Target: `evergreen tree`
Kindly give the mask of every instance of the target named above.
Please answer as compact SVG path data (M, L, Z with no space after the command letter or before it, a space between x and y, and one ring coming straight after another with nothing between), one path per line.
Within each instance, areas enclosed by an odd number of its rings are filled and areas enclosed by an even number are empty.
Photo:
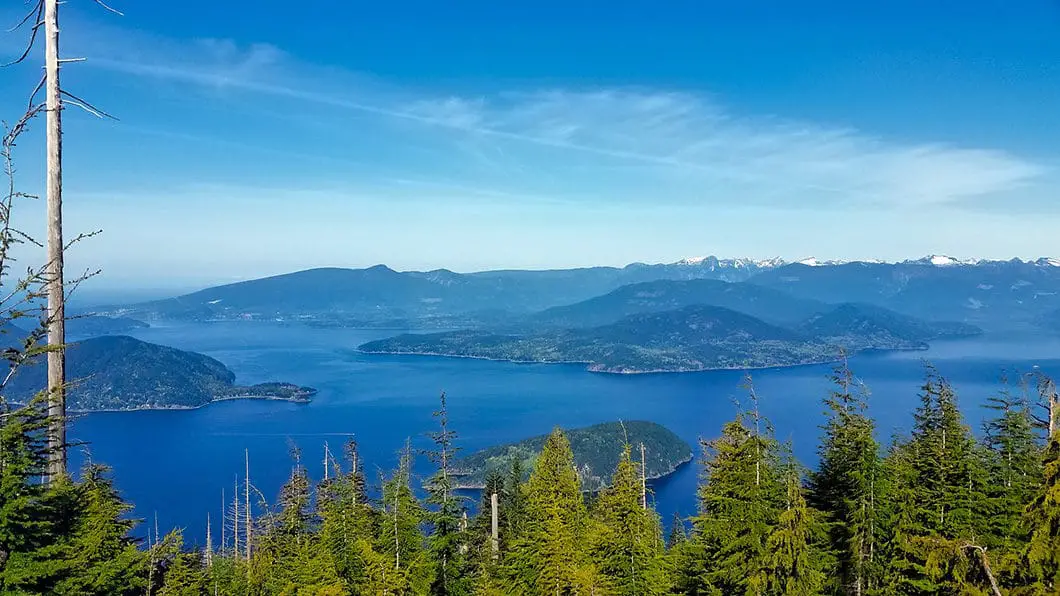
M362 550L362 556L369 562L367 575L376 591L362 590L369 593L414 594L428 594L434 577L432 561L425 547L425 539L420 527L427 518L425 510L414 494L411 487L412 453L411 446L407 444L401 454L398 468L391 477L383 483L381 511L379 522L379 531L374 550L378 557L367 549Z
M504 489L499 498L500 520L501 527L500 531L501 551L505 553L513 540L521 535L526 515L526 499L524 487L525 477L525 471L520 457L512 457L504 484Z
M1026 518L1031 530L1027 559L1032 574L1035 579L1035 587L1040 593L1053 594L1060 592L1060 431L1056 431L1050 438L1044 455L1044 480L1026 511Z
M445 392L440 395L440 409L433 413L439 424L439 430L431 435L436 448L427 455L436 464L437 470L426 484L428 512L427 519L433 529L428 539L428 550L435 564L435 576L431 585L431 594L439 596L470 594L470 586L465 575L467 542L467 537L462 527L462 517L464 510L461 500L453 491L453 477L452 464L458 449L453 444L457 434L448 427L448 413Z
M813 506L827 516L830 547L837 559L838 569L834 579L844 593L859 595L873 588L878 572L874 559L879 521L876 504L879 487L879 446L875 438L875 424L867 414L867 391L856 381L845 361L834 370L832 378L835 387L825 400L827 420L823 427L823 438L818 450L820 457L819 469L811 478L809 499Z
M513 585L510 591L537 594L562 594L576 592L579 585L585 586L591 583L595 576L584 571L588 560L583 538L586 527L586 513L570 445L563 432L557 427L547 439L525 487L525 518L511 546L511 555L506 562Z
M996 396L989 398L987 407L996 412L996 416L984 423L984 444L987 455L988 480L986 494L986 508L980 512L985 522L984 527L983 545L989 549L995 561L1003 586L1015 587L1028 580L1023 552L1029 531L1024 514L1026 507L1034 497L1042 478L1041 448L1035 436L1034 420L1025 398L1011 395L1006 389Z
M778 476L778 446L759 415L754 390L750 388L753 407L752 411L739 413L735 420L725 425L719 438L704 444L705 460L704 482L698 490L699 512L693 521L693 533L684 563L686 570L680 582L683 590L691 594L763 594L766 588L767 542L784 504L785 490Z
M684 519L676 511L671 522L671 526L667 541L667 545L670 549L677 547L685 542L687 538L687 534Z
M820 593L825 581L821 555L814 546L820 526L817 512L808 506L802 491L800 479L796 473L789 473L787 481L786 508L779 516L776 526L770 536L766 546L768 554L766 563L765 582L766 593L775 594L812 596Z
M670 593L670 588L660 524L656 512L642 507L640 474L630 455L630 447L625 445L610 486L602 491L594 505L594 515L600 527L594 535L592 553L597 569L608 578L611 594L632 596Z
M153 546L153 559L161 562L160 585L155 592L162 596L198 596L206 593L209 585L209 574L203 563L202 552L182 550L183 538L179 531L172 531L157 546Z
M958 590L977 585L982 579L982 565L969 563L964 545L978 545L979 538L976 512L983 511L986 501L984 492L985 474L981 454L958 409L956 395L948 383L929 367L926 381L922 388L921 403L915 413L914 431L907 444L895 446L890 455L890 506L892 520L888 586L901 592Z
M42 571L33 568L33 562L40 557L35 552L50 544L60 528L54 528L45 501L46 486L39 481L47 466L46 438L44 432L48 425L45 401L39 396L23 408L10 409L5 403L0 420L0 591L30 590L44 579L37 577Z
M48 558L59 565L56 575L57 582L48 592L54 594L103 595L133 594L143 591L146 586L147 558L129 534L135 522L125 517L133 507L123 501L106 475L107 469L98 465L90 465L81 472L81 483L75 484L67 478L54 482L50 497L54 507L52 514L68 520L75 520L70 532L61 536L60 540L51 547Z
M320 544L327 552L338 575L347 586L359 585L363 581L367 563L361 555L370 550L374 537L378 514L368 501L362 463L359 457L356 442L351 439L346 446L347 471L337 470L335 477L320 485L318 492L318 505L320 520Z

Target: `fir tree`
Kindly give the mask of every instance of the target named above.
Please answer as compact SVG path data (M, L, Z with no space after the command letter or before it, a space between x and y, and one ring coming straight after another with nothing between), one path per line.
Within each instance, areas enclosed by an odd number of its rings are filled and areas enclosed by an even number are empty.
M338 576L349 586L359 585L363 580L367 563L361 556L373 541L378 514L368 501L362 463L358 455L356 442L351 439L346 446L346 471L337 470L337 475L318 488L318 505L320 520L320 538L322 546L328 553Z
M600 527L594 536L592 554L598 570L608 578L611 594L632 596L670 593L669 580L662 542L662 533L657 514L652 510L642 507L640 474L630 455L630 446L626 445L613 476L611 485L603 490L594 505L594 516Z
M107 475L104 466L90 465L81 472L82 481L75 485L67 477L55 484L61 485L51 489L52 503L63 503L54 508L52 514L70 520L75 520L70 532L63 534L58 542L53 545L49 558L62 563L56 574L57 583L47 592L54 594L103 595L131 594L140 592L146 587L147 558L129 535L134 523L125 516L133 508L121 499Z
M425 546L425 539L420 527L426 519L426 512L413 493L411 485L412 453L411 446L407 444L401 454L398 469L383 484L379 532L374 550L382 556L376 558L366 549L361 553L369 562L369 571L365 574L375 582L381 578L382 584L374 583L379 588L384 588L381 593L404 593L423 594L428 593L434 577L433 565Z
M838 571L834 578L845 593L860 595L873 588L877 572L874 558L879 520L877 508L878 480L880 465L874 423L867 415L866 391L855 379L845 361L834 370L832 378L835 387L825 400L827 420L823 427L823 438L818 450L820 457L819 469L811 478L809 499L813 506L827 516L830 547L837 559Z
M1030 539L1027 551L1027 560L1036 583L1035 587L1043 593L1054 594L1060 591L1060 430L1051 436L1045 451L1043 481L1035 496L1026 509L1026 520L1031 529Z
M1029 532L1024 515L1027 504L1032 501L1042 478L1041 448L1035 436L1034 421L1025 398L1011 395L1006 389L996 396L990 398L986 407L996 412L996 416L984 423L984 446L986 450L988 477L985 508L980 515L985 521L983 543L992 553L1004 586L1015 587L1027 580L1022 552Z
M751 387L752 411L740 413L735 420L725 425L719 438L704 444L705 462L704 482L698 490L699 512L693 521L693 534L685 563L687 569L681 581L682 587L687 593L765 594L765 575L767 563L767 541L777 521L784 502L785 490L778 477L778 446L759 415L755 393Z
M547 439L525 487L525 523L513 540L511 556L506 562L513 584L512 591L540 594L563 594L577 590L576 574L584 568L588 560L583 542L586 519L584 504L569 442L561 430L557 427ZM592 574L586 573L579 578L582 585L591 583Z
M982 511L985 503L984 484L985 473L980 452L958 409L956 395L948 383L929 367L927 378L922 388L921 403L914 415L914 431L907 444L894 446L889 457L891 525L888 582L892 589L930 591L954 590L976 585L981 578L981 566L967 564L965 545L977 545L979 541L976 511Z
M439 424L439 431L430 434L436 448L426 454L437 467L435 473L426 484L428 512L427 518L432 530L428 540L428 550L435 564L435 576L431 585L431 595L442 596L469 594L470 586L465 575L467 537L461 526L464 509L460 499L453 491L453 475L452 466L457 450L453 443L457 435L448 425L448 413L445 392L440 395L440 409L433 413Z
M790 595L819 595L825 580L821 555L814 547L820 525L817 512L808 506L803 494L800 480L797 473L789 473L787 481L786 507L779 517L776 526L768 539L765 578L766 593Z
M681 517L679 513L675 512L671 522L671 526L667 541L667 545L670 549L677 547L686 541L687 535L684 518Z
M521 458L513 457L510 461L508 472L504 482L504 489L499 498L500 519L502 528L500 532L501 550L506 552L512 540L521 535L526 515L526 500L524 488L525 474Z

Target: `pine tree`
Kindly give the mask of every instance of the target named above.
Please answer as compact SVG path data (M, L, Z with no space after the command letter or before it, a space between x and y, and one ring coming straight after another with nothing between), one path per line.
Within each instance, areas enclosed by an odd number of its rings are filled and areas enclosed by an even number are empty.
M990 550L1004 587L1016 587L1027 580L1023 551L1029 531L1024 515L1027 504L1032 501L1042 478L1041 448L1035 436L1034 421L1026 398L1011 395L1006 389L996 396L989 398L986 407L997 412L996 417L984 423L984 446L986 450L988 478L986 494L986 507L981 513L981 518L985 519L983 545Z
M1060 591L1060 431L1056 431L1050 438L1045 451L1043 481L1035 496L1026 509L1026 520L1031 529L1030 540L1027 551L1027 559L1030 570L1035 579L1035 588L1043 593L1054 594Z
M594 516L599 525L599 531L594 534L592 556L598 570L609 579L610 593L629 596L663 594L669 594L670 588L660 524L656 512L642 507L640 473L631 458L630 447L626 444L609 487L602 490L594 506Z
M837 559L838 571L834 578L844 593L859 595L871 590L878 574L874 559L879 521L877 508L878 480L880 465L874 423L867 415L867 391L855 379L845 361L834 370L832 378L835 387L825 400L827 420L823 427L823 438L818 450L820 458L819 470L811 477L809 500L813 507L824 513L827 519L830 547Z
M398 469L383 484L379 533L373 550L381 556L376 558L366 548L361 555L369 561L369 569L366 575L379 592L364 591L368 593L413 594L427 594L435 575L431 559L425 548L425 538L420 528L426 519L426 512L414 494L411 485L412 463L411 446L407 444L401 454Z
M585 507L570 445L563 432L557 427L547 439L525 487L525 514L524 523L511 544L511 555L506 562L512 584L511 591L538 594L562 594L576 591L578 585L591 584L592 573L586 573L576 581L580 569L584 572L588 559L583 539L586 526Z
M510 461L508 473L505 478L504 489L499 498L500 519L502 527L500 533L500 547L502 552L507 551L510 544L515 538L521 535L526 516L525 473L521 459L513 456Z
M164 596L198 596L206 593L209 585L209 575L203 564L203 558L199 552L183 550L183 537L179 531L173 531L166 535L158 544L151 547L154 551L152 559L161 562L162 572L159 576L161 585L157 588L157 594Z
M699 512L693 520L693 534L686 549L685 567L680 583L682 589L689 594L765 594L765 575L767 563L767 540L776 524L784 503L785 490L778 477L778 446L758 414L757 399L751 388L752 411L739 413L736 419L725 425L719 438L703 444L705 456L704 482L698 490Z
M887 585L889 590L902 593L967 589L980 584L984 580L977 553L964 548L979 543L977 510L982 512L986 501L984 492L985 476L981 454L958 409L956 395L948 383L930 367L921 394L921 403L914 415L914 430L908 442L893 446L886 463L888 478L888 505L891 535L888 547Z
M347 586L359 585L364 579L367 563L362 556L366 549L371 550L378 514L368 501L362 463L359 457L356 442L351 439L346 446L346 471L336 470L336 476L321 484L318 489L318 507L320 518L320 539L322 547L326 550L338 575Z
M67 476L54 483L48 499L52 502L52 515L73 522L68 531L62 532L58 541L48 549L48 558L60 565L54 577L58 580L47 592L54 594L101 595L131 594L143 591L147 583L147 558L129 535L134 523L125 516L133 508L123 501L106 475L107 468L97 465L90 465L81 472L81 483L74 484Z
M667 541L667 546L671 549L679 546L687 540L687 533L684 518L681 517L679 513L675 512L671 522L671 526Z
M46 486L39 481L47 466L47 445L44 430L48 427L45 402L39 397L22 408L11 409L5 405L0 413L0 591L32 590L45 580L39 576L43 571L36 568L34 563L40 556L35 552L52 543L54 536L63 529L53 527L53 517L47 513Z
M437 465L436 471L426 484L428 512L427 518L432 530L428 538L428 550L435 564L435 576L431 585L431 594L439 596L470 594L470 587L465 574L467 562L466 557L467 536L461 527L464 510L461 498L453 492L453 476L452 464L458 449L452 445L458 434L449 428L446 396L444 392L440 395L440 409L433 413L439 424L439 430L430 435L436 447L426 455Z
M786 506L767 542L767 556L765 576L766 593L775 594L812 596L820 593L826 579L821 555L813 545L817 542L820 529L819 513L809 507L803 494L799 475L792 470L787 476Z

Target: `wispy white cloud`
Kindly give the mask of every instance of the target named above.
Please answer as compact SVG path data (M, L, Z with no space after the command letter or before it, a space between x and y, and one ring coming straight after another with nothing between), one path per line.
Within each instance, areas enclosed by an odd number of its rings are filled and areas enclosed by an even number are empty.
M654 189L656 200L722 202L727 200L792 206L841 205L918 206L960 204L983 206L985 197L1040 192L1039 184L1054 173L1046 165L997 149L955 146L930 142L889 141L861 131L765 116L736 116L712 98L687 93L641 89L548 90L516 93L501 91L489 96L436 95L429 91L395 88L356 73L303 63L268 44L241 46L225 40L204 40L191 43L139 43L138 51L117 50L112 38L101 47L95 65L147 79L167 80L246 95L242 101L289 100L302 105L357 111L406 128L401 133L429 135L432 142L451 145L450 160L470 159L487 170L520 172L520 179L551 179L559 187L567 175L583 191L593 183L584 178L595 169L617 177L626 190L618 193L599 180L599 194L612 196Z

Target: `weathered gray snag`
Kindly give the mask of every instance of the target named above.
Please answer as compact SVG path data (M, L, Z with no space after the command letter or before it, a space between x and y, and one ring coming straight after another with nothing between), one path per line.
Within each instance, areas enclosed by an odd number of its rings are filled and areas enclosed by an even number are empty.
M491 502L491 544L492 556L495 561L498 558L499 552L499 527L498 494L494 492L490 496Z
M67 472L65 416L66 412L65 321L65 307L63 261L62 202L62 126L61 122L62 96L60 88L58 46L59 38L58 15L58 0L44 0L46 99L46 142L47 165L46 188L47 232L47 276L48 344L51 348L47 355L49 408L50 424L48 435L50 457L48 473L53 480Z

